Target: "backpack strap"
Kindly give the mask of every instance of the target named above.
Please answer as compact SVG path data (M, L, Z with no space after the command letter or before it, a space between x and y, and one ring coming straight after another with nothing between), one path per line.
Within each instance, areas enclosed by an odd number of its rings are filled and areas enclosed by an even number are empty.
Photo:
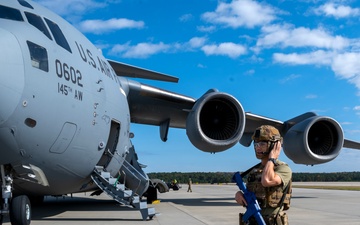
M239 175L243 178L244 177L255 168L261 165L261 162L257 164L250 168L244 172L243 172Z

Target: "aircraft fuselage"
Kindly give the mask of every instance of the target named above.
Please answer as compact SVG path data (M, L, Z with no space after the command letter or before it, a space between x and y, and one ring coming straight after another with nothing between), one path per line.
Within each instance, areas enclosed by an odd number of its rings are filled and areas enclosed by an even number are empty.
M13 166L20 179L16 180L15 185L17 189L26 192L46 195L48 194L57 195L88 190L94 187L89 176L96 165L103 166L114 175L118 172L131 145L129 140L130 118L129 108L126 94L122 87L121 82L101 52L80 33L69 24L58 16L36 4L32 4L33 8L21 6L17 1L5 1L0 4L3 10L11 10L8 17L0 15L0 68L0 93L2 105L0 109L0 164ZM32 175L27 174L29 168L36 172ZM33 179L35 183L27 182Z

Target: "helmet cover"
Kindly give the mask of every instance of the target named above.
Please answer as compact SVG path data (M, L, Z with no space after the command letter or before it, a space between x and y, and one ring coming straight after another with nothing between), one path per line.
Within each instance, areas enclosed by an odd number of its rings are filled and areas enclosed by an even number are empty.
M256 142L264 141L268 142L269 141L273 142L280 141L282 142L282 138L279 132L275 127L268 125L263 125L257 128L252 136L252 140L253 140Z

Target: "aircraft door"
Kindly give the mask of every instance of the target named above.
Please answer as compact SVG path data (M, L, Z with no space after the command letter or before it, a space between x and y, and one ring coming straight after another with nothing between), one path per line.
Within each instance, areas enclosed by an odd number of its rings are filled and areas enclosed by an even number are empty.
M115 153L116 149L119 139L121 124L115 121L111 121L110 131L106 147L104 151L102 156L97 165L106 168L109 164L112 158Z

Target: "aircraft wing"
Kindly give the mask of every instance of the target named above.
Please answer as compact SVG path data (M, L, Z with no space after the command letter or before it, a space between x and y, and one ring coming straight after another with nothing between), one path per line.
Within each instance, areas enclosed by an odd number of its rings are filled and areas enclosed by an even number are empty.
M136 123L160 126L160 136L163 141L167 141L167 135L169 127L182 128L186 128L186 120L189 112L195 104L195 99L190 97L140 83L129 79L121 79L125 90L127 90L127 94L130 111L131 122ZM109 64L111 65L115 72L120 77L126 77L139 78L171 82L178 82L178 78L169 75L130 65L108 59Z
M198 99L150 86L121 77L123 86L127 95L129 103L131 122L160 126L160 138L166 142L169 127L184 128L192 144L199 149L206 152L216 152L223 151L233 146L238 142L245 146L250 146L252 133L258 127L265 124L274 126L278 129L283 137L283 147L285 155L296 163L310 165L324 163L332 160L337 157L342 148L360 149L360 142L345 139L342 128L338 122L330 117L320 116L312 112L305 113L286 121L277 120L244 111L241 105L233 96L211 89ZM116 73L129 74L133 77L167 80L168 75L145 70L127 65L126 72L122 72L124 67L116 63ZM135 75L142 72L142 75ZM156 76L152 77L154 72Z
M128 96L128 100L130 109L131 121L135 123L154 125L168 124L169 127L182 128L186 128L186 120L189 113L192 109L196 100L190 97L147 85L134 81L128 80L129 91Z
M283 142L283 148L285 155L296 163L310 165L325 163L332 160L337 157L342 148L348 148L360 150L360 143L355 141L349 140L344 138L342 128L339 123L330 117L320 116L312 112L308 112L284 122L250 113L246 113L246 125L243 136L241 138L240 143L245 146L250 146L251 142L251 137L255 129L260 126L265 124L274 126L279 130L284 139Z
M262 116L250 113L246 113L246 125L244 133L241 139L241 143L245 146L250 146L251 142L251 137L255 129L260 126L265 124L267 125L271 125L275 127L281 132L282 136L285 136L289 129L298 123L300 123L308 118L317 117L317 114L312 112L308 112L289 120L285 121L285 122L278 120ZM343 147L348 148L360 150L360 142L352 141L353 140L344 139Z
M210 152L216 152L225 150L238 143L243 132L245 121L245 115L241 105L233 96L211 89L198 99L197 99L169 91L143 84L139 82L125 78L123 77L128 77L141 78L173 82L177 82L178 78L153 71L109 60L108 61L121 81L124 90L127 96L129 105L131 122L143 124L156 125L160 127L160 137L163 141L167 140L168 131L170 127L181 128L185 129L190 140L194 146L203 151Z
M233 96L211 89L198 99L193 98L147 85L131 80L127 80L127 87L128 99L131 121L135 123L147 124L160 126L160 136L163 141L166 141L169 127L181 128L185 128L188 137L194 146L203 151L208 152L217 152L225 150L237 144L242 135L245 123L245 117L244 112L240 104Z
M248 147L252 142L251 137L255 129L260 126L265 124L274 126L278 129L283 137L283 147L285 155L296 163L310 165L325 163L336 158L340 152L342 148L360 149L360 143L346 139L345 140L342 128L338 122L330 117L320 116L312 112L305 113L286 121L282 121L254 114L249 112L245 113L241 107L237 105L235 99L227 99L228 96L223 93L212 90L206 93L201 98L196 99L129 80L129 91L128 98L132 122L146 124L156 125L160 126L160 135L162 140L166 141L169 127L185 128L190 141L198 148L207 152L216 152L225 150L230 147L236 142ZM231 142L231 144L226 144L224 148L223 143Z
M347 148L360 150L360 143L352 140L345 139L344 142L344 143L343 147Z
M276 127L280 132L283 137L289 129L291 127L300 122L301 122L306 119L312 117L317 116L315 113L309 112L303 114L285 122L267 117L262 116L248 112L246 114L246 125L244 133L240 141L241 144L245 146L250 146L251 142L251 137L256 128L260 127L262 125L270 125Z
M118 76L123 76L137 78L141 78L155 80L171 82L173 82L177 83L179 79L175 77L161 73L137 67L123 63L111 60L108 60L109 64L111 65L115 72Z

